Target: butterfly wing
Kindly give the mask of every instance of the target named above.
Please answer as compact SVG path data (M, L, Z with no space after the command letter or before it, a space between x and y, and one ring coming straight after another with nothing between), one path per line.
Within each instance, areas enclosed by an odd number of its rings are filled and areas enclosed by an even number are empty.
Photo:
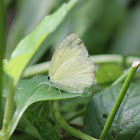
M66 38L58 47L53 56L50 67L49 74L51 78L51 80L56 86L65 91L73 93L82 93L86 87L90 87L94 81L95 77L95 66L94 66L92 61L91 60L88 56L88 53L83 43L79 37L78 39L78 36L74 34L72 34Z

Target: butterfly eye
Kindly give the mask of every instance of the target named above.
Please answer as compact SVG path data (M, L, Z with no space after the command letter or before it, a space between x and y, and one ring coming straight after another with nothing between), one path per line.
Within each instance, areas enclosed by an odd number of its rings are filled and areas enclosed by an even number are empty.
M47 80L50 80L50 76L46 77L49 79Z

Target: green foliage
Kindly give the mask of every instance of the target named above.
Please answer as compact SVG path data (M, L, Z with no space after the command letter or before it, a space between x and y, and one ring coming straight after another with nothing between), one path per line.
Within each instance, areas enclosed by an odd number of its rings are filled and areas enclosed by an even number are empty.
M6 45L5 54L0 50L0 62L2 62L2 57L4 56L8 59L3 61L3 74L2 71L2 63L0 69L0 79L3 79L4 85L2 86L2 80L0 80L0 87L1 89L3 86L3 95L0 99L2 104L0 100L0 111L2 115L0 119L3 117L3 127L0 131L0 139L9 139L14 140L19 139L62 140L60 139L73 140L81 139L86 140L98 140L93 137L99 138L108 117L111 111L121 89L122 85L117 85L118 83L122 83L127 75L124 73L135 59L136 60L140 61L140 45L139 38L140 30L139 26L140 22L140 7L138 2L115 0L114 1L110 0L107 2L103 0L63 0L59 1L45 0L24 0L16 1L4 0L4 9L8 16L7 33L7 38L5 39L4 30L6 24L0 24L1 34L0 32L1 49L5 48L4 40L6 40ZM87 94L68 93L63 91L61 96L57 88L52 87L49 93L47 84L40 84L43 82L48 82L46 74L48 73L49 69L50 59L55 50L58 45L65 37L71 33L75 33L82 39L90 54L102 54L100 55L91 56L91 58L97 67L96 77L96 81ZM129 89L117 113L109 131L106 140L112 140L114 139L119 140L130 139L138 140L140 139L139 132L140 128L139 117L139 99L140 101L139 93L140 73L138 70ZM9 17L13 17L12 21L10 20L11 25L9 25ZM45 76L39 76L39 74L45 74ZM110 52L116 54L105 54ZM83 129L85 132L79 131ZM25 77L28 79L21 79ZM131 54L134 56L129 56ZM59 106L54 106L54 104ZM69 125L66 121L70 123ZM84 116L85 109L86 111Z
M49 89L48 85L45 84L39 85L42 81L47 81L46 78L46 76L37 76L33 78L28 80L24 80L20 81L17 87L14 100L16 104L16 109L14 115L13 115L11 123L9 125L9 130L8 130L10 134L12 134L16 127L22 115L27 108L32 104L39 101L52 100L57 100L62 99L71 98L79 96L85 96L82 94L76 93L74 94L70 93L62 92L62 96L59 92L57 88L51 87L51 91L49 93L48 90ZM47 113L47 110L46 111Z
M123 101L115 118L107 136L106 140L115 140L113 139L120 140L125 140L123 139L132 140L132 139L136 140L140 139L139 130L140 126L139 124L140 112L139 108L140 102L139 104L140 96L140 89L139 84L131 84ZM85 114L84 125L84 132L94 137L99 138L100 135L102 131L106 121L115 102L122 87L122 84L114 86L113 86L106 89L100 92L94 96L89 104L88 103L87 109Z

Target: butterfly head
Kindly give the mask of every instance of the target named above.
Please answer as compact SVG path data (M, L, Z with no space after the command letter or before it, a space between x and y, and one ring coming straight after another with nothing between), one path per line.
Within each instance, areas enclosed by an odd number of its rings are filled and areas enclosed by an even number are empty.
M53 84L52 80L50 76L47 77L47 78L49 82L49 84Z
M50 82L50 76L49 76L47 78Z

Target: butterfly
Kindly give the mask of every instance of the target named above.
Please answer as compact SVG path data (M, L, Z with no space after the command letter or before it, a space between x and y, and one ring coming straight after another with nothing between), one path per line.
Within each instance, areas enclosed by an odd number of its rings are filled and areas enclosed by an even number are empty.
M67 36L57 48L51 60L49 71L49 77L48 75L49 85L49 91L50 89L52 84L59 89L60 94L61 93L60 89L67 92L74 93L83 93L86 87L87 88L88 88L94 83L95 79L95 67L91 59L89 58L87 49L86 48L84 45L83 41L76 35L74 34L70 34L72 35Z

